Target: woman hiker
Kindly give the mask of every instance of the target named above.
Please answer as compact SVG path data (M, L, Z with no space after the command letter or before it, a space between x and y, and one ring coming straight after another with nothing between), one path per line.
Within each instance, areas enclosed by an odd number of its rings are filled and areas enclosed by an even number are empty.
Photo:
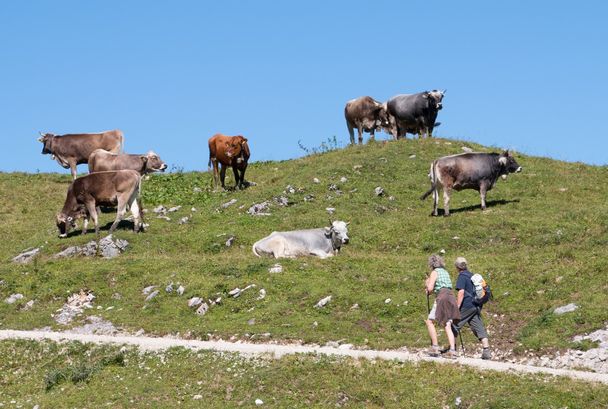
M453 359L457 357L455 345L455 338L451 328L452 322L457 323L460 319L460 313L455 296L452 291L452 283L448 272L445 268L445 262L441 256L434 254L429 257L428 264L431 271L426 280L425 290L428 298L431 293L435 293L435 300L427 318L426 323L431 340L432 345L428 353L431 356L436 357L440 355L440 349L438 343L437 334L434 323L435 322L444 327L449 343L449 351L443 356Z

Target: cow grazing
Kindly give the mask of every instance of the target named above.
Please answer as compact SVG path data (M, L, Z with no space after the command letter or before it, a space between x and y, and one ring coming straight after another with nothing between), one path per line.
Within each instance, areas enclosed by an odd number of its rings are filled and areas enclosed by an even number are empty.
M141 178L139 173L134 170L121 170L89 174L75 179L69 187L63 208L56 217L56 221L59 232L59 237L63 238L67 236L70 228L74 226L77 218L84 216L85 220L82 233L86 234L89 217L93 220L95 227L95 233L99 232L97 207L102 206L118 207L116 218L110 229L111 234L124 216L128 206L133 214L134 222L134 231L138 231L143 220L141 205L139 198Z
M390 131L395 139L399 139L405 137L406 133L418 133L420 138L425 133L428 137L432 137L432 133L435 126L439 126L436 122L438 111L442 109L442 100L446 91L433 90L410 95L406 94L398 95L393 97L387 101L387 107L388 113L394 120L391 124Z
M113 130L99 133L77 134L55 135L51 133L40 133L41 137L38 140L43 143L42 154L51 154L52 159L55 159L64 168L70 168L73 179L76 179L78 164L88 163L89 157L94 150L99 149L103 149L113 153L121 153L124 138L121 130Z
M145 154L120 154L112 153L102 149L97 149L90 154L88 162L89 173L104 171L131 169L137 171L142 175L159 171L164 172L167 166L155 152L151 151Z
M218 173L221 180L221 187L225 189L225 173L228 166L232 167L234 174L236 188L242 188L246 186L244 177L250 155L250 150L246 139L242 136L228 136L220 134L216 134L208 140L210 156L209 161L209 168L213 164L214 182L216 190L218 185ZM221 163L221 171L218 172L218 168Z
M331 257L337 254L341 248L343 244L348 244L349 240L347 227L349 223L341 221L330 222L330 227L304 230L281 232L273 232L268 236L260 240L253 245L253 253L257 256L267 255L277 258L294 258L300 256L314 255L323 258Z
M438 216L438 191L441 186L443 190L444 202L444 215L449 217L449 203L451 191L455 190L474 189L480 192L482 209L486 210L486 192L492 189L497 180L501 176L506 177L506 174L523 171L509 151L501 153L466 153L443 157L434 161L431 166L429 176L432 186L421 198L423 200L432 193L434 201L433 215Z
M364 96L348 101L346 104L344 112L348 130L349 132L351 144L355 144L354 133L355 127L358 131L358 141L361 145L363 141L363 132L370 132L370 138L374 140L374 136L375 131L379 131L384 127L388 127L389 123L386 105L379 102L368 96Z

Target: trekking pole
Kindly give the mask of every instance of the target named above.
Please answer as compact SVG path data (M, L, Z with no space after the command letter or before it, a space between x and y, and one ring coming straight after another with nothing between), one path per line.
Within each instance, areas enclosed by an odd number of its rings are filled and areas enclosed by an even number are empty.
M427 290L426 298L427 300L427 314L430 314L430 295Z
M466 351L465 352L464 342L463 344L462 334L460 330L459 332L459 336L461 344L461 347L463 355L464 355Z

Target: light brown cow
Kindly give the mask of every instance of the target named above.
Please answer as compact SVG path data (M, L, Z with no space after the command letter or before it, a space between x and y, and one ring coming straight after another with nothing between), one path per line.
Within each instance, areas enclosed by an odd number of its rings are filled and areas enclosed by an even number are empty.
M89 173L105 171L131 169L137 171L142 175L158 171L164 172L167 166L155 152L151 151L145 154L115 154L102 149L96 149L89 157L88 163Z
M354 133L355 127L358 131L358 141L361 145L363 141L363 132L370 132L370 138L374 139L375 135L375 131L379 131L383 128L388 128L389 124L389 120L386 105L379 102L368 96L364 96L348 101L345 106L345 116L351 144L355 144Z
M247 184L244 177L250 155L247 139L240 135L236 136L228 136L220 134L216 134L208 140L210 153L209 168L213 163L214 183L216 190L218 185L218 165L222 165L219 174L222 188L225 188L225 173L228 166L232 167L235 178L235 188L244 188Z
M73 179L76 179L77 171L77 165L87 163L92 152L97 149L104 149L113 153L121 153L124 138L121 130L113 130L99 133L57 135L50 133L40 133L41 137L38 140L43 143L43 147L42 154L51 154L52 159L55 159L62 167L70 169Z
M141 203L139 198L141 179L140 174L133 170L121 170L89 174L75 179L69 187L63 208L56 218L56 223L59 230L59 238L67 237L70 228L74 226L77 218L85 217L82 233L86 234L89 217L93 220L95 227L95 232L99 233L98 218L98 206L104 206L117 207L117 216L110 229L111 234L124 216L129 206L134 219L134 229L136 233L143 222L143 215L141 211Z

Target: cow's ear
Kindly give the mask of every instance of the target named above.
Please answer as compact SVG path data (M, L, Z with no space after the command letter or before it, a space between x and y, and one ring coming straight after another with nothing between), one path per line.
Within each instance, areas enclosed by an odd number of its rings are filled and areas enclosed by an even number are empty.
M424 92L422 95L423 98L428 99L429 95L429 94L428 92Z
M329 237L330 235L331 237L331 229L332 231L331 227L325 227L324 229L325 231L325 235Z
M504 166L508 165L507 164L507 160L506 156L501 155L499 159L499 163Z
M242 139L241 143L245 143L249 140L246 138L242 137Z
M148 156L144 155L141 155L140 157L143 163L146 163L148 160Z

